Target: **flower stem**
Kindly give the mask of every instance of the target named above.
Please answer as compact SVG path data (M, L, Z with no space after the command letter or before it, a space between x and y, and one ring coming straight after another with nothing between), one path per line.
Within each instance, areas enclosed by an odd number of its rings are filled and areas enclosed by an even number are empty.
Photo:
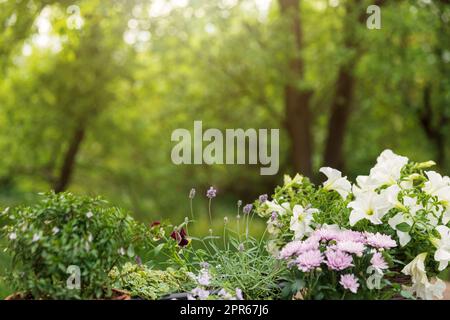
M210 226L212 230L212 221L211 206L212 201L213 200L209 199L208 212L209 212Z
M194 217L193 204L193 200L191 197L190 202L190 206L191 216L194 221Z

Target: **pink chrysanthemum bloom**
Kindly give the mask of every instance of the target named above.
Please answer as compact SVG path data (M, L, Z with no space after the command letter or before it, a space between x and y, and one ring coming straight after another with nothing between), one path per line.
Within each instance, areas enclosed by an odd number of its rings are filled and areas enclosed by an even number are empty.
M356 294L359 287L358 279L352 274L347 274L345 275L341 275L340 281L339 283L346 289L351 291L351 292Z
M335 245L336 249L345 252L352 254L356 254L359 258L362 256L365 249L365 245L363 243L359 242L350 241L346 240L347 241L340 241Z
M373 268L374 268L379 272L380 272L381 274L382 270L388 269L388 265L380 252L375 252L372 257L370 261L371 264Z
M313 270L315 268L320 266L324 259L320 250L310 250L299 255L295 262L298 267L301 271L306 272Z
M363 233L355 231L350 230L346 230L339 233L337 239L339 241L348 241L364 243L366 242L366 238Z
M335 250L329 249L325 252L325 255L327 260L327 264L330 269L337 270L343 270L349 267L353 266L352 261L353 263L352 256L346 253L339 250Z
M296 256L301 254L307 251L314 250L318 250L319 246L318 240L317 242L315 238L310 238L304 241L293 241L287 244L286 245L280 252L279 257L281 259L287 259L293 256Z
M279 258L282 259L287 259L295 255L297 255L297 252L299 252L299 247L300 249L302 245L302 241L293 241L291 242L286 244L281 250L279 254Z
M365 235L366 235L366 243L371 246L377 248L389 249L397 246L396 242L388 235L378 233L378 232L375 234L367 232Z
M319 240L320 241L324 241L322 240L328 241L337 239L339 231L331 229L332 228L320 228L313 233L313 236L318 238Z

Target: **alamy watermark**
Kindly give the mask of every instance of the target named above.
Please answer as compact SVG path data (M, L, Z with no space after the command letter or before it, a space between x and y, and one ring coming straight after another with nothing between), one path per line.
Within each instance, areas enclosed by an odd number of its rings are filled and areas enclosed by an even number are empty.
M66 271L69 275L66 282L67 288L70 290L79 290L81 287L81 271L78 265L69 265Z
M376 29L381 29L381 9L379 6L375 5L370 5L367 9L366 13L370 15L367 20L366 23L367 28L371 30Z
M220 164L261 164L260 175L274 175L278 173L279 167L279 129L230 129L226 129L224 133L218 129L210 128L203 132L203 125L202 121L194 121L193 136L189 130L182 128L175 129L172 133L171 137L171 141L178 142L173 148L171 154L172 162L177 165L184 164L205 164L209 165ZM205 141L207 144L203 149Z

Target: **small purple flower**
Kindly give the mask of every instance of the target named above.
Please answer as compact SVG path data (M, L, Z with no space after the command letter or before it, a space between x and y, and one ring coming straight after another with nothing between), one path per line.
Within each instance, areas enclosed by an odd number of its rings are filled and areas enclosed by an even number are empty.
M235 293L236 291L236 299L239 300L244 300L243 297L242 290L240 288L236 288Z
M195 188L192 188L190 191L189 195L189 199L193 199L195 196L196 192Z
M207 191L206 196L210 199L215 198L216 196L217 191L218 190L214 189L215 188L211 186Z
M272 212L271 217L271 221L275 221L277 217L278 213L277 215L277 212L273 211L275 212Z
M244 206L243 211L244 214L248 214L252 211L253 207L253 205L252 204L248 204Z
M203 286L207 286L210 284L210 280L211 278L207 269L202 269L199 274L197 278L197 280L198 284Z
M191 295L188 296L188 300L196 300L197 297L200 300L205 300L209 297L210 293L208 290L203 289L199 287L196 287L191 291Z
M347 274L345 275L341 275L340 281L339 283L346 289L350 290L351 292L356 294L359 287L358 279L352 274Z
M268 195L266 194L261 195L259 197L259 201L261 204L266 202L268 199Z

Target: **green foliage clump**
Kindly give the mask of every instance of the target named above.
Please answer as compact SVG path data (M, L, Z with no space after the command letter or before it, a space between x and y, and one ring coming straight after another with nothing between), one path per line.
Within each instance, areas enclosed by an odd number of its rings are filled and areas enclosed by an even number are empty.
M206 259L212 267L215 276L212 282L215 287L233 290L237 288L241 289L246 299L251 300L257 300L276 299L281 297L281 292L280 285L282 277L286 271L285 266L279 262L276 258L268 254L264 246L254 238L250 237L240 242L237 238L230 237L226 248L218 248L214 243L210 243L211 248Z
M130 216L119 208L109 206L106 201L99 198L81 197L68 193L49 193L43 195L42 201L32 207L19 207L4 211L1 216L3 224L2 233L9 241L7 249L12 256L11 281L15 289L21 291L35 299L87 299L111 296L111 284L108 274L113 267L122 261L134 257L134 244L142 239L145 229ZM79 267L79 287L76 281L77 274L71 272Z
M249 232L249 226L254 222L248 213L241 217L239 211L235 221L224 219L223 230L221 234L212 232L206 237L197 237L186 235L188 241L184 244L176 239L163 237L160 244L153 249L154 255L163 253L167 259L166 263L189 271L191 276L207 269L210 278L207 285L201 285L202 288L210 293L209 300L223 289L234 294L236 289L240 289L244 298L252 300L273 299L281 297L281 290L280 285L287 270L284 264L280 263L276 258L268 253L265 247L265 232L259 240L251 236ZM187 220L179 226L160 226L156 228L167 228L167 230L182 230L191 229L195 224L196 220ZM231 224L238 224L237 230L232 229ZM185 289L193 289L188 285Z
M190 281L185 269L176 270L172 268L168 268L165 270L153 270L144 265L139 265L130 263L126 263L122 268L114 267L111 271L109 275L115 287L116 288L128 291L132 296L150 300L155 300L163 296L176 292L181 292L186 284Z

